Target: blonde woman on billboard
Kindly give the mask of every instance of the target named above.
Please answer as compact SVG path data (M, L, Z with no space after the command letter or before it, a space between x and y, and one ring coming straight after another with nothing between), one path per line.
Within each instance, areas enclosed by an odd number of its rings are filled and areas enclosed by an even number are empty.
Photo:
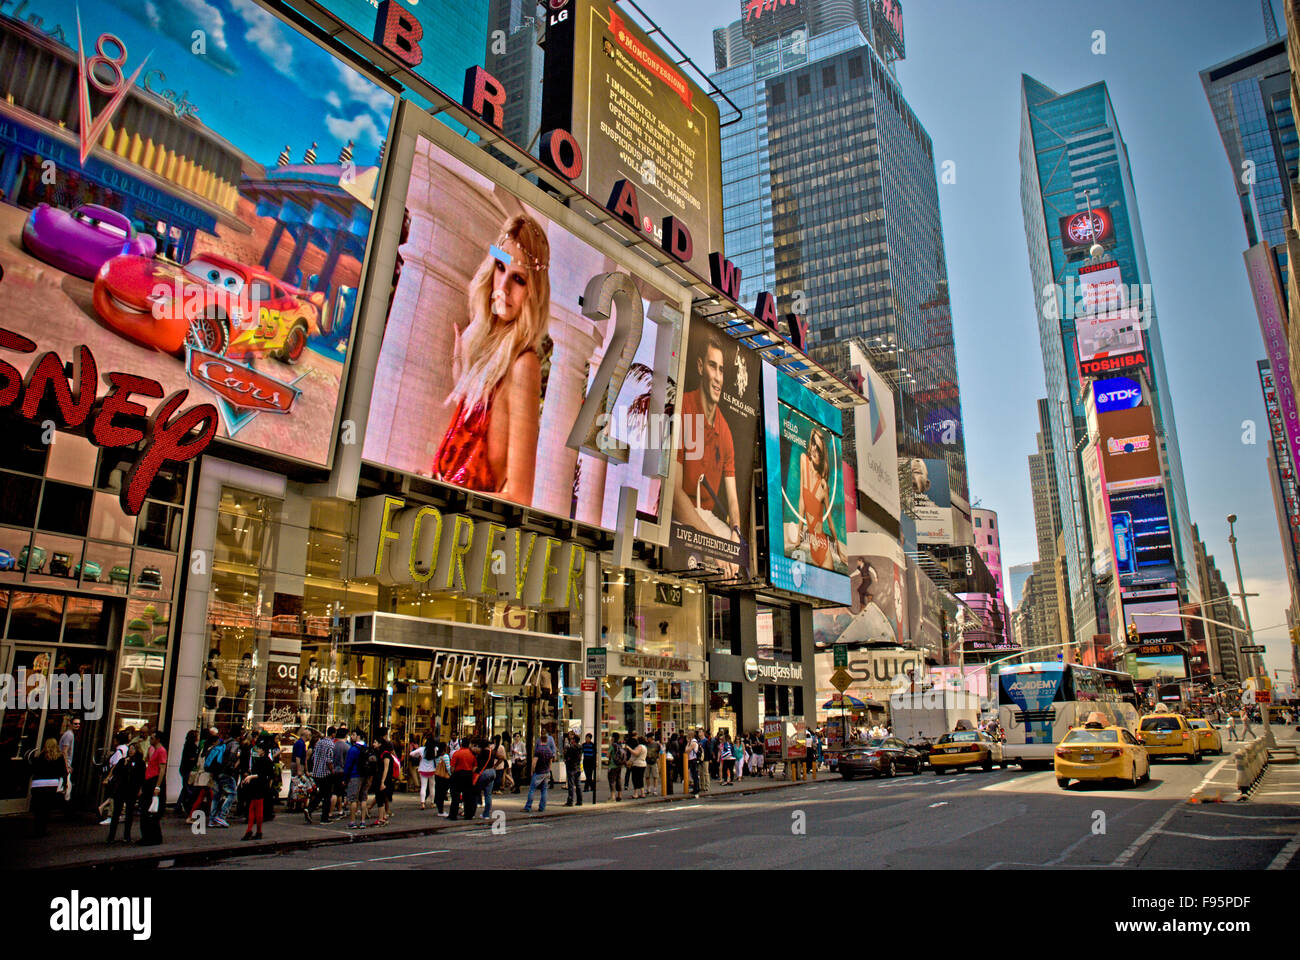
M810 433L807 450L799 455L799 469L797 513L800 521L796 524L786 524L787 542L791 539L790 527L795 526L793 541L795 545L807 549L811 563L820 568L832 570L837 563L847 566L847 556L833 524L830 485L830 461L824 432L814 428Z
M432 471L434 478L474 490L486 492L526 505L532 502L540 413L540 365L538 350L548 328L550 303L549 242L540 224L522 213L507 220L496 243L492 245L468 287L469 324L463 332L457 331L453 370L456 383L446 402L457 404L452 420L435 456Z

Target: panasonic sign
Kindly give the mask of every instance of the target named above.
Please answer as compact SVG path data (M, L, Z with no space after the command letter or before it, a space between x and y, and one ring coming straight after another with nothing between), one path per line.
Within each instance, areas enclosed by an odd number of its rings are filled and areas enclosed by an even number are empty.
M1097 412L1112 412L1137 407L1142 402L1142 390L1139 382L1128 377L1115 377L1094 381L1093 388Z

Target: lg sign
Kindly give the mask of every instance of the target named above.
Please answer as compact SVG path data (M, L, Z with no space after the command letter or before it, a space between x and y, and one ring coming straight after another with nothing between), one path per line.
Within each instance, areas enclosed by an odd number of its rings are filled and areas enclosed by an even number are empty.
M1138 407L1142 399L1141 384L1127 377L1114 377L1095 381L1093 388L1097 412L1110 412Z

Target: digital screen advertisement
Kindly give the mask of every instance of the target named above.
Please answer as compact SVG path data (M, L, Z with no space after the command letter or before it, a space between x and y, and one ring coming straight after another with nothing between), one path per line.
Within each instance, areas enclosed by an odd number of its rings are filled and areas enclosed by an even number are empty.
M1135 308L1075 318L1079 360L1084 361L1142 352L1143 348L1142 319L1140 311Z
M1123 602L1124 627L1125 633L1130 624L1135 626L1143 643L1175 643L1185 640L1180 604L1176 595L1161 599L1144 599L1140 602Z
M837 409L789 376L780 374L773 365L762 364L770 576L774 586L841 604L849 603L849 569L843 489L841 415Z
M1108 491L1113 492L1128 487L1148 487L1159 483L1161 476L1160 457L1151 407L1141 406L1126 410L1098 413L1097 422L1100 439L1100 450Z
M628 11L609 0L550 0L541 129L567 129L582 147L585 163L574 184L603 204L610 198L617 181L626 180L635 187L641 231L661 241L663 217L671 215L689 227L694 248L687 262L699 275L709 277L708 253L722 250L722 206L719 107L675 59L667 54L631 19Z
M1104 247L1113 246L1115 239L1113 218L1109 210L1102 208L1094 208L1091 212L1085 210L1059 218L1058 225L1061 245L1068 258L1073 259L1086 254L1094 243L1099 243Z
M846 607L814 611L814 632L818 643L884 642L901 643L908 635L906 600L906 557L896 539L886 534L853 532L849 534L847 543L850 557L850 605Z
M1116 310L1125 306L1127 296L1127 292L1121 281L1121 274L1117 262L1109 261L1101 264L1080 266L1078 273L1077 283L1084 310L1090 313Z
M893 393L887 382L873 369L860 348L851 342L849 346L851 366L862 376L868 404L856 406L854 411L857 466L856 474L857 490L894 517L899 517L900 495L897 474L897 438Z
M898 462L898 474L903 515L900 520L906 542L920 544L950 544L954 542L955 530L947 461L940 459L900 458Z
M102 367L156 380L165 394L188 389L187 403L212 403L219 413L216 437L318 467L329 464L358 291L369 242L382 143L388 135L394 104L393 96L260 6L240 0L171 5L163 17L151 5L114 0L78 6L73 0L27 0L23 20L0 16L6 73L20 63L41 64L38 95L0 100L2 227L15 242L0 245L0 306L8 326L69 361L84 344ZM24 373L35 355L5 354ZM203 56L192 51L197 30L207 39Z
M1110 513L1114 540L1116 569L1123 592L1177 581L1170 521L1163 487L1146 488L1109 494Z
M647 457L668 442L668 422L653 398L671 372L655 367L663 336L671 339L675 325L651 319L656 303L680 309L680 301L621 271L618 263L422 135L415 138L412 172L404 203L412 223L408 241L398 249L403 261L377 365L363 455L367 461L608 529L616 525L619 488L636 488L638 513L654 520L660 514L661 480L643 475ZM597 416L599 449L622 447L626 463L582 452L569 442L585 408ZM630 285L635 294L615 304L606 320L588 316L579 300L599 301L592 282ZM616 343L621 322L627 326L622 344ZM606 354L616 350L615 364L605 365Z
M1103 577L1111 571L1114 563L1113 542L1109 532L1111 528L1106 495L1106 478L1102 470L1097 444L1090 444L1084 448L1081 457L1092 539L1092 563L1094 576Z
M1134 408L1142 402L1143 395L1141 385L1138 380L1127 377L1114 377L1094 381L1092 385L1095 406L1099 413L1106 413Z
M1140 652L1128 655L1133 666L1132 672L1135 680L1148 681L1163 679L1174 680L1188 678L1187 658L1185 653L1163 654L1147 654Z
M732 576L748 577L752 569L751 510L755 444L759 405L759 358L705 319L693 317L689 326L680 407L680 433L675 442L678 470L672 493L672 518L668 556L669 567L676 570L715 567Z

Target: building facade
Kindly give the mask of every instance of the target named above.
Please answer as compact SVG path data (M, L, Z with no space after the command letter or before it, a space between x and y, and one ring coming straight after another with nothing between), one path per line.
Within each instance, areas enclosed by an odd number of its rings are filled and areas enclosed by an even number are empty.
M1159 462L1159 473L1146 478L1154 489L1141 495L1151 536L1160 535L1161 588L1177 595L1183 603L1199 596L1182 465L1157 316L1127 152L1104 82L1062 94L1025 75L1021 87L1021 197L1048 392L1047 412L1061 521L1066 593L1074 642L1085 647L1097 635L1111 634L1122 616L1121 603L1133 584L1108 573L1099 558L1111 551L1109 531L1090 517L1088 494L1092 480L1078 451L1096 441L1097 418L1089 418L1093 377L1144 367L1143 380ZM1125 313L1104 314L1089 300L1087 272L1104 269L1123 292L1124 300L1103 305L1140 314L1140 326ZM1092 225L1084 240L1064 228L1079 222ZM1082 374L1081 360L1094 357L1087 375ZM1123 349L1105 338L1126 338ZM1078 333L1086 325L1088 340Z

